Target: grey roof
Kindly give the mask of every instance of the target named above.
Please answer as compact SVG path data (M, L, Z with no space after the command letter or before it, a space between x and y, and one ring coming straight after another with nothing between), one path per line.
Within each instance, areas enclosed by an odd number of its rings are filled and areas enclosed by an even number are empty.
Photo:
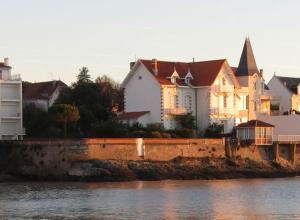
M300 78L292 77L286 77L280 76L276 76L282 83L285 86L293 93L297 94L298 92L297 93L297 88L300 83Z
M239 64L238 67L236 71L236 75L239 76L245 76L252 75L255 73L260 74L260 73L257 67L253 52L252 47L250 41L251 40L247 37L245 41Z

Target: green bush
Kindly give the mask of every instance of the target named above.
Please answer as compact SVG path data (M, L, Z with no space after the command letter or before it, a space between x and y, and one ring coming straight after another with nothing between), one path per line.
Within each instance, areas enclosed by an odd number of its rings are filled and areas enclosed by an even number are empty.
M209 138L218 138L222 136L224 129L224 128L223 124L214 123L212 124L207 128L205 132L205 136Z

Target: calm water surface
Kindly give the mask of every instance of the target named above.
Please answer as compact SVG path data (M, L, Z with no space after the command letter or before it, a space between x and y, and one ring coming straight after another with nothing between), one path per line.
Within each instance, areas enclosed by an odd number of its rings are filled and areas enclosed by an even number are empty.
M148 182L102 183L0 183L0 219L105 219L144 219L215 219L300 219L300 178L287 178L285 179L226 180L200 181L170 181Z

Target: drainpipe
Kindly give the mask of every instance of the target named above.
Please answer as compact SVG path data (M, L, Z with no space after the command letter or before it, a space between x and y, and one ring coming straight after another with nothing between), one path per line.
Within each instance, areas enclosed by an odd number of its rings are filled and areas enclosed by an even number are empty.
M195 93L195 113L196 127L197 132L198 130L198 124L197 126L198 120L197 121L198 117L198 113L197 98L197 89L196 88L194 89Z

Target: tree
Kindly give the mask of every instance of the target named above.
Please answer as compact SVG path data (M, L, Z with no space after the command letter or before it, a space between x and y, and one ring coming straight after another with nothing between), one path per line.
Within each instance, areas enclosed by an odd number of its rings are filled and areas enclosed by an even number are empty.
M90 75L87 73L89 73L89 69L86 67L81 67L83 68L79 69L79 74L77 76L77 82L78 84L83 83L90 83L92 82L91 79Z
M175 116L175 119L178 124L181 128L190 129L194 129L196 128L195 123L195 118L192 114L191 112L188 113L183 115L179 115Z
M67 133L67 124L69 123L78 121L80 117L78 108L72 105L66 104L55 104L57 105L53 105L49 110L49 114L52 116L53 120L59 123L63 123L64 132L64 136L66 139Z

